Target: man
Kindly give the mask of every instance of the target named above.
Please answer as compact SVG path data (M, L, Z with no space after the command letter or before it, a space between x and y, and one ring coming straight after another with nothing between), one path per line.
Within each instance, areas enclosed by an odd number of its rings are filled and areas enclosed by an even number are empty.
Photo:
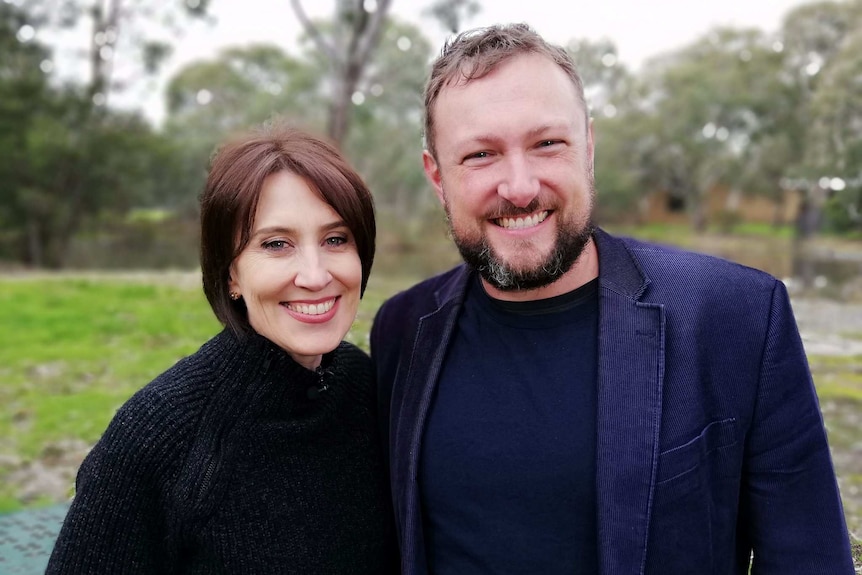
M448 573L737 574L773 574L852 574L847 532L818 403L784 285L767 274L721 260L612 237L592 225L594 138L579 76L565 51L544 41L524 24L471 31L449 41L433 67L425 96L425 171L447 213L451 233L466 263L394 297L380 308L370 340L379 380L382 417L386 418L393 494L405 574Z

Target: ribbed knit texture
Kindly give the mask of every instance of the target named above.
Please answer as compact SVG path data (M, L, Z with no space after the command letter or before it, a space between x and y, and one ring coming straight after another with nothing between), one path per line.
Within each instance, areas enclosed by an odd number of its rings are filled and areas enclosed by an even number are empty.
M241 573L245 574L290 573L375 574L391 572L396 556L387 483L376 428L371 367L367 354L345 342L325 358L321 374L304 369L268 340L255 334L240 342L226 330L139 391L121 409L80 468L75 497L51 557L47 574ZM306 393L322 382L327 386L314 400Z

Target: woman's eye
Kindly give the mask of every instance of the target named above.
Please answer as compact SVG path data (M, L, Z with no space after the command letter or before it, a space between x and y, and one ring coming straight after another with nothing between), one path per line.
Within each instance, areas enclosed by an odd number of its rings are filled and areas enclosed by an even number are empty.
M325 243L330 246L339 246L343 245L347 243L347 238L342 236L334 236L332 237L326 238Z
M283 240L272 240L263 243L263 248L267 250L281 250L285 248L289 245L287 241Z

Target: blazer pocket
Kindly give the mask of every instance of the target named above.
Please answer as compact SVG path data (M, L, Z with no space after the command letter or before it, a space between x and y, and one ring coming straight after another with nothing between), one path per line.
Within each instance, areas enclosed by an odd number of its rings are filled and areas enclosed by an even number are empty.
M730 418L710 423L693 439L682 445L665 451L660 454L656 486L656 492L665 491L675 498L699 487L702 474L697 471L703 464L710 464L715 455L722 459L720 452L738 443L738 432L736 419ZM711 470L725 476L731 471L719 462L718 469Z
M732 418L709 423L697 436L680 446L664 451L660 455L652 508L647 559L647 573L701 574L713 573L714 560L712 544L728 527L722 524L724 514L716 512L731 494L738 492L739 461L741 454L737 421ZM686 549L685 553L679 553L679 549Z

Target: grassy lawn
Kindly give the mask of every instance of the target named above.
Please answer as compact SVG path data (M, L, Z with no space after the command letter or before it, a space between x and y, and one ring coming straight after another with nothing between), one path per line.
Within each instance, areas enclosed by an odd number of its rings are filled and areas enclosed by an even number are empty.
M44 456L46 449L72 437L92 445L101 435L117 408L133 393L186 354L192 353L220 329L201 291L200 282L194 277L178 282L166 281L155 273L151 279L116 276L42 276L32 279L22 278L0 279L0 413L0 513L43 504L46 500L19 501L15 486L4 480L15 466ZM347 338L367 350L368 333L375 312L385 298L412 281L405 279L401 283L383 280L372 281L361 304L359 315Z
M15 466L38 458L60 442L74 438L91 445L99 438L116 409L135 391L182 356L192 352L219 328L199 288L189 289L165 284L58 276L53 278L2 280L0 286L0 370L0 457L0 512L46 503L41 500L19 501L15 486L5 479Z
M198 279L194 274L185 275L183 281L167 281L159 274L134 278L109 275L83 276L65 275L0 279L0 372L0 513L52 502L44 499L21 500L14 484L6 480L14 467L45 457L46 449L72 437L90 445L99 438L116 409L134 392L180 358L191 353L220 329L201 291ZM862 491L862 468L853 454L862 437L862 427L858 426L862 402L862 357L841 358L812 356L811 361L831 439L843 490ZM373 276L348 339L367 350L368 334L375 311L386 298L414 282L414 278L392 278ZM862 528L862 503L846 502L849 524Z
M0 332L0 402L4 407L0 415L0 452L12 452L29 459L38 455L43 446L71 435L92 443L101 434L113 412L129 395L179 358L193 351L219 328L199 289L185 289L164 285L59 277L55 279L4 281L0 285L0 322L5 327Z

